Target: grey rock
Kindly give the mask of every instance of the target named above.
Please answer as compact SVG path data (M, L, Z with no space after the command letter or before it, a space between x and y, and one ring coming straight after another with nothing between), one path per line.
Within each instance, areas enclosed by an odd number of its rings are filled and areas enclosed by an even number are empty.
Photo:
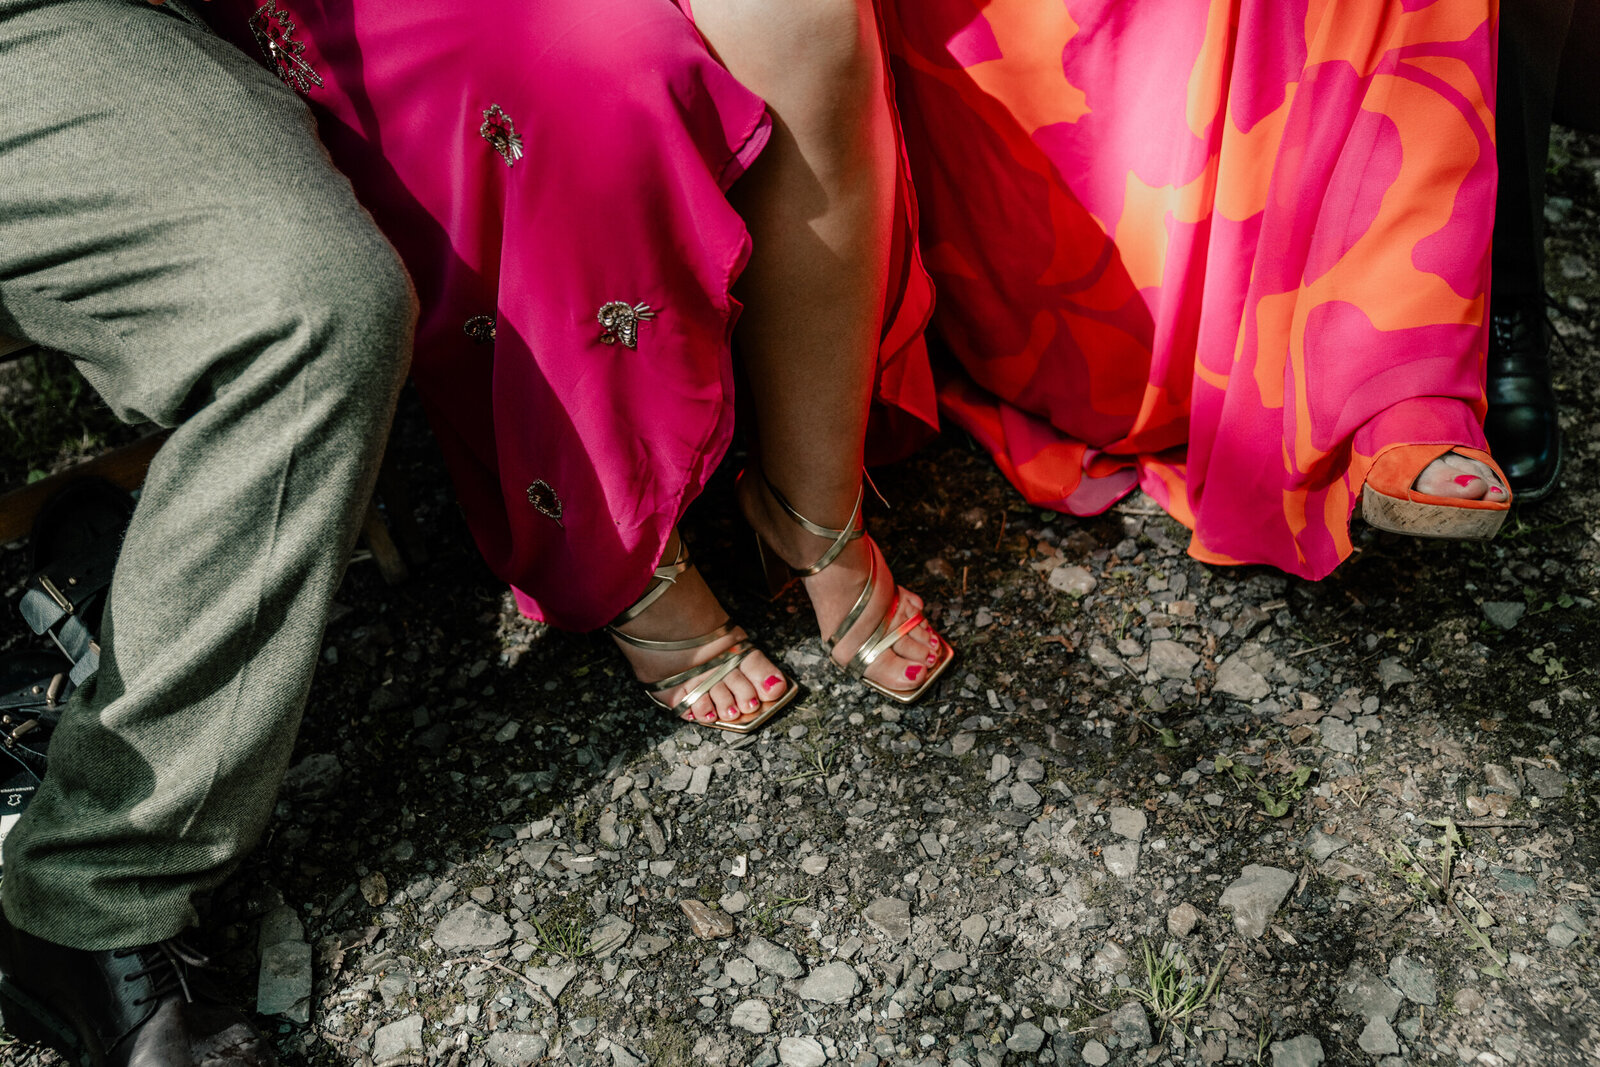
M981 915L971 915L960 923L960 931L963 937L975 946L980 945L988 931L989 925L986 918Z
M1415 961L1403 955L1397 955L1391 959L1388 971L1390 979L1405 997L1415 1003L1430 1006L1438 1004L1436 979L1432 971Z
M1011 771L1011 761L1004 753L994 755L991 760L991 766L986 775L986 779L991 782L997 782L1007 777Z
M1500 793L1514 797L1521 797L1521 790L1514 775L1504 766L1496 764L1486 764L1483 769L1486 783L1489 791Z
M1158 640L1151 643L1148 655L1149 667L1161 677L1176 680L1188 680L1199 661L1199 655L1191 649L1177 642L1170 640Z
M1139 849L1135 843L1118 843L1105 846L1102 857L1108 870L1114 875L1120 878L1130 878L1136 873L1138 865Z
M967 966L968 958L965 954L952 950L947 949L935 954L930 963L931 968L937 972L946 972L957 971Z
M1371 1017L1357 1040L1358 1046L1364 1051L1372 1055L1391 1055L1399 1052L1398 1038L1388 1020L1379 1014Z
M1056 567L1050 573L1047 580L1051 588L1075 597L1082 597L1093 591L1096 586L1096 580L1086 568L1074 565Z
M825 872L830 864L828 856L812 854L805 857L800 864L802 871L808 875L819 876Z
M1017 765L1015 772L1018 778L1027 782L1037 782L1043 780L1046 773L1043 763L1037 758L1025 758Z
M1304 1034L1287 1041L1275 1042L1269 1047L1273 1058L1271 1067L1317 1067L1324 1062L1325 1054L1319 1040L1312 1035Z
M1085 1043L1081 1054L1084 1062L1094 1067L1102 1067L1109 1062L1110 1056L1109 1051L1100 1041L1092 1039Z
M962 732L955 735L951 741L952 754L958 758L971 752L976 743L976 735L971 732Z
M1222 661L1218 667L1214 689L1234 698L1245 701L1258 701L1270 695L1271 687L1267 680L1236 652Z
M1322 720L1319 726L1323 743L1330 751L1346 754L1356 754L1358 733L1353 725L1330 718Z
M1580 936L1580 932L1562 923L1558 923L1550 926L1547 931L1547 940L1554 948L1565 949L1571 946Z
M1047 1036L1041 1028L1030 1022L1024 1021L1018 1025L1005 1043L1007 1049L1015 1052L1031 1054L1037 1052L1043 1045Z
M621 1045L613 1041L610 1045L610 1054L613 1067L646 1067L646 1061Z
M433 940L440 949L449 952L497 947L512 937L512 927L502 916L487 911L476 903L469 902L458 906L439 923L433 932Z
M1381 1017L1391 1022L1397 1015L1402 1000L1401 995L1379 977L1361 965L1354 965L1347 972L1341 984L1336 1003L1337 1010L1362 1017Z
M1522 770L1523 781L1528 782L1528 786L1540 800L1560 800L1566 792L1566 776L1558 771L1554 771L1546 766L1526 766Z
M1121 806L1111 808L1108 813L1111 832L1135 842L1140 841L1148 823L1147 816L1140 810Z
M319 800L330 796L338 790L342 777L342 766L335 755L324 753L315 753L305 757L286 772L284 776L281 791L285 797L306 800Z
M484 1044L483 1051L489 1062L504 1067L522 1067L540 1062L548 1052L548 1040L539 1034L502 1032L492 1034Z
M848 1002L859 990L860 978L848 963L834 962L813 970L799 985L798 994L802 999L825 1004L840 1004Z
M1526 767L1523 772L1524 779L1535 794L1540 798L1546 800L1559 799L1564 795L1568 784L1568 778L1557 770L1541 767Z
M1259 938L1295 883L1295 876L1290 872L1277 868L1251 864L1245 867L1240 877L1225 889L1220 899L1220 905L1232 909L1236 928L1241 935L1250 938Z
M788 1067L824 1067L827 1061L826 1053L822 1046L816 1039L809 1037L785 1037L778 1043L778 1057L780 1062Z
M257 1011L263 1015L282 1015L300 1023L309 1022L312 987L312 948L302 941L280 941L262 950L258 978Z
M1503 630L1509 630L1516 626L1527 610L1527 605L1523 602L1510 602L1486 601L1481 605L1484 616L1494 625Z
M863 917L867 923L876 929L891 943L898 943L908 940L910 936L910 906L908 902L897 898L881 897L872 902L863 912Z
M791 951L760 937L752 937L743 950L744 955L760 970L784 978L798 978L804 973L804 969L797 956Z
M1036 789L1030 783L1019 781L1010 786L1010 795L1013 807L1022 810L1032 810L1041 804L1042 798Z
M739 1002L732 1011L729 1022L731 1026L755 1034L764 1034L771 1031L771 1013L767 1004L761 1000L750 999Z
M422 1039L423 1017L418 1013L379 1028L374 1034L371 1055L376 1067L398 1067L402 1064L420 1064L424 1062L424 1048Z
M530 967L525 970L526 976L545 990L552 1000L557 1000L565 989L576 976L578 972L577 964L571 962L556 967Z
M1377 668L1377 673L1380 683L1386 691L1395 685L1415 681L1416 675L1403 665L1398 657L1389 657L1380 661Z
M1103 1018L1112 1032L1116 1034L1123 1047L1133 1047L1142 1048L1150 1046L1154 1041L1144 1006L1139 1001L1130 1001Z
M287 905L279 905L264 915L261 921L258 938L259 949L263 951L275 944L286 941L304 941L304 927L295 909Z
M1348 839L1338 836L1325 833L1319 828L1314 828L1306 839L1306 851L1313 861L1320 863L1332 855L1350 844Z
M726 974L736 985L745 986L754 984L758 979L758 972L755 966L749 959L742 957L737 957L728 961L724 969Z
M1193 930L1203 916L1201 912L1190 903L1185 902L1172 909L1167 915L1167 928L1170 935L1177 937L1187 937Z
M589 934L587 944L590 952L596 959L605 960L625 944L634 930L634 925L616 914L607 914L601 918Z

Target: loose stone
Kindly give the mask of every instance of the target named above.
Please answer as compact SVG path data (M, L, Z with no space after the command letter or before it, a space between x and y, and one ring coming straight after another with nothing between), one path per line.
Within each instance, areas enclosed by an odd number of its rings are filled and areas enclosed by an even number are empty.
M1223 892L1219 901L1221 905L1232 909L1236 928L1244 937L1259 938L1295 883L1295 876L1290 872L1277 868L1251 864L1245 867L1240 877Z
M827 1004L844 1003L851 999L859 989L860 978L851 966L842 962L835 962L816 969L801 983L798 992L801 999Z
M703 940L714 940L732 936L734 932L734 923L731 916L721 911L712 909L702 901L691 899L680 901L680 906L689 921L691 930L696 937Z
M819 1041L809 1037L787 1037L778 1042L778 1060L787 1067L824 1067L827 1061L826 1053Z
M767 1004L760 1000L750 999L741 1002L735 1006L730 1016L730 1026L755 1034L765 1034L771 1030L771 1013Z

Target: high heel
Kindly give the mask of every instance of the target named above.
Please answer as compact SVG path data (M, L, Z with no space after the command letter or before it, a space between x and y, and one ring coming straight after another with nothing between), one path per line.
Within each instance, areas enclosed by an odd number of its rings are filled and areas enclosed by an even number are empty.
M1397 446L1382 452L1374 463L1362 488L1357 515L1377 529L1423 538L1488 541L1494 537L1505 520L1510 506L1509 488L1504 501L1473 500L1435 496L1412 489L1419 475L1433 462L1452 452L1465 458L1476 460L1492 468L1504 487L1510 484L1489 454L1478 449L1432 445Z
M832 662L840 669L882 695L903 704L911 704L924 696L954 659L955 649L945 640L939 640L936 662L927 667L919 685L909 690L892 689L866 677L866 671L902 638L925 622L924 613L918 610L891 631L890 622L899 610L900 594L898 586L873 631L848 661L842 664L832 657L833 650L859 620L874 597L880 569L888 570L878 545L869 538L870 562L867 580L852 608L824 644ZM857 499L844 529L824 527L801 515L762 473L764 487L789 518L809 534L832 540L828 549L811 565L802 569L790 566L761 534L756 531L757 554L769 593L774 599L797 580L815 575L834 563L849 544L867 535L861 518L865 486L858 489Z
M683 718L699 700L741 667L746 659L761 650L747 639L737 642L711 659L659 680L640 682L648 698L659 707ZM604 628L609 634L632 647L655 652L687 651L705 646L729 634L736 628L729 618L712 631L691 638L667 640L641 638L624 632L620 627L642 615L692 566L686 545L681 538L675 560L656 568L651 585L643 595ZM741 734L752 733L794 700L799 692L798 686L779 670L786 689L777 699L762 702L757 709L734 720L703 722L691 717L685 720L701 726ZM701 678L675 705L669 705L655 695L697 678Z

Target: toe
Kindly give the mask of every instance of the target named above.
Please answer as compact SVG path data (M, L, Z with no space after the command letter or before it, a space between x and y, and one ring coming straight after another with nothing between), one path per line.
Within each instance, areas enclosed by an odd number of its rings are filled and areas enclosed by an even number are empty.
M698 723L710 723L717 720L717 710L711 694L707 694L699 698L683 717L687 721Z
M759 708L761 701L755 686L743 672L736 671L729 675L726 684L732 696L732 710L736 713L735 717L749 714Z
M708 695L715 705L715 718L725 721L730 721L739 717L743 713L736 705L736 698L726 682L722 682L714 686Z
M1506 491L1491 467L1453 452L1445 455L1429 464L1415 482L1415 488L1421 492L1441 497L1471 500L1505 498Z
M786 690L789 683L782 670L775 665L764 652L757 650L745 658L738 673L748 683L760 702L770 702L780 697Z

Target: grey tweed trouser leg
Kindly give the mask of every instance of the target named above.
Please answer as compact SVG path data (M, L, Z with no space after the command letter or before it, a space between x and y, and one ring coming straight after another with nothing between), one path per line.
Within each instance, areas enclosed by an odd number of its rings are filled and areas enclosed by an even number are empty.
M173 935L195 921L193 897L223 880L261 835L292 748L330 602L357 533L408 356L415 306L403 268L319 147L303 102L253 61L214 37L181 7L154 7L141 0L0 0L0 328L65 351L121 418L176 428L153 462L108 594L99 674L75 695L52 742L48 777L6 842L0 899L11 922L34 935L83 950L141 945Z

